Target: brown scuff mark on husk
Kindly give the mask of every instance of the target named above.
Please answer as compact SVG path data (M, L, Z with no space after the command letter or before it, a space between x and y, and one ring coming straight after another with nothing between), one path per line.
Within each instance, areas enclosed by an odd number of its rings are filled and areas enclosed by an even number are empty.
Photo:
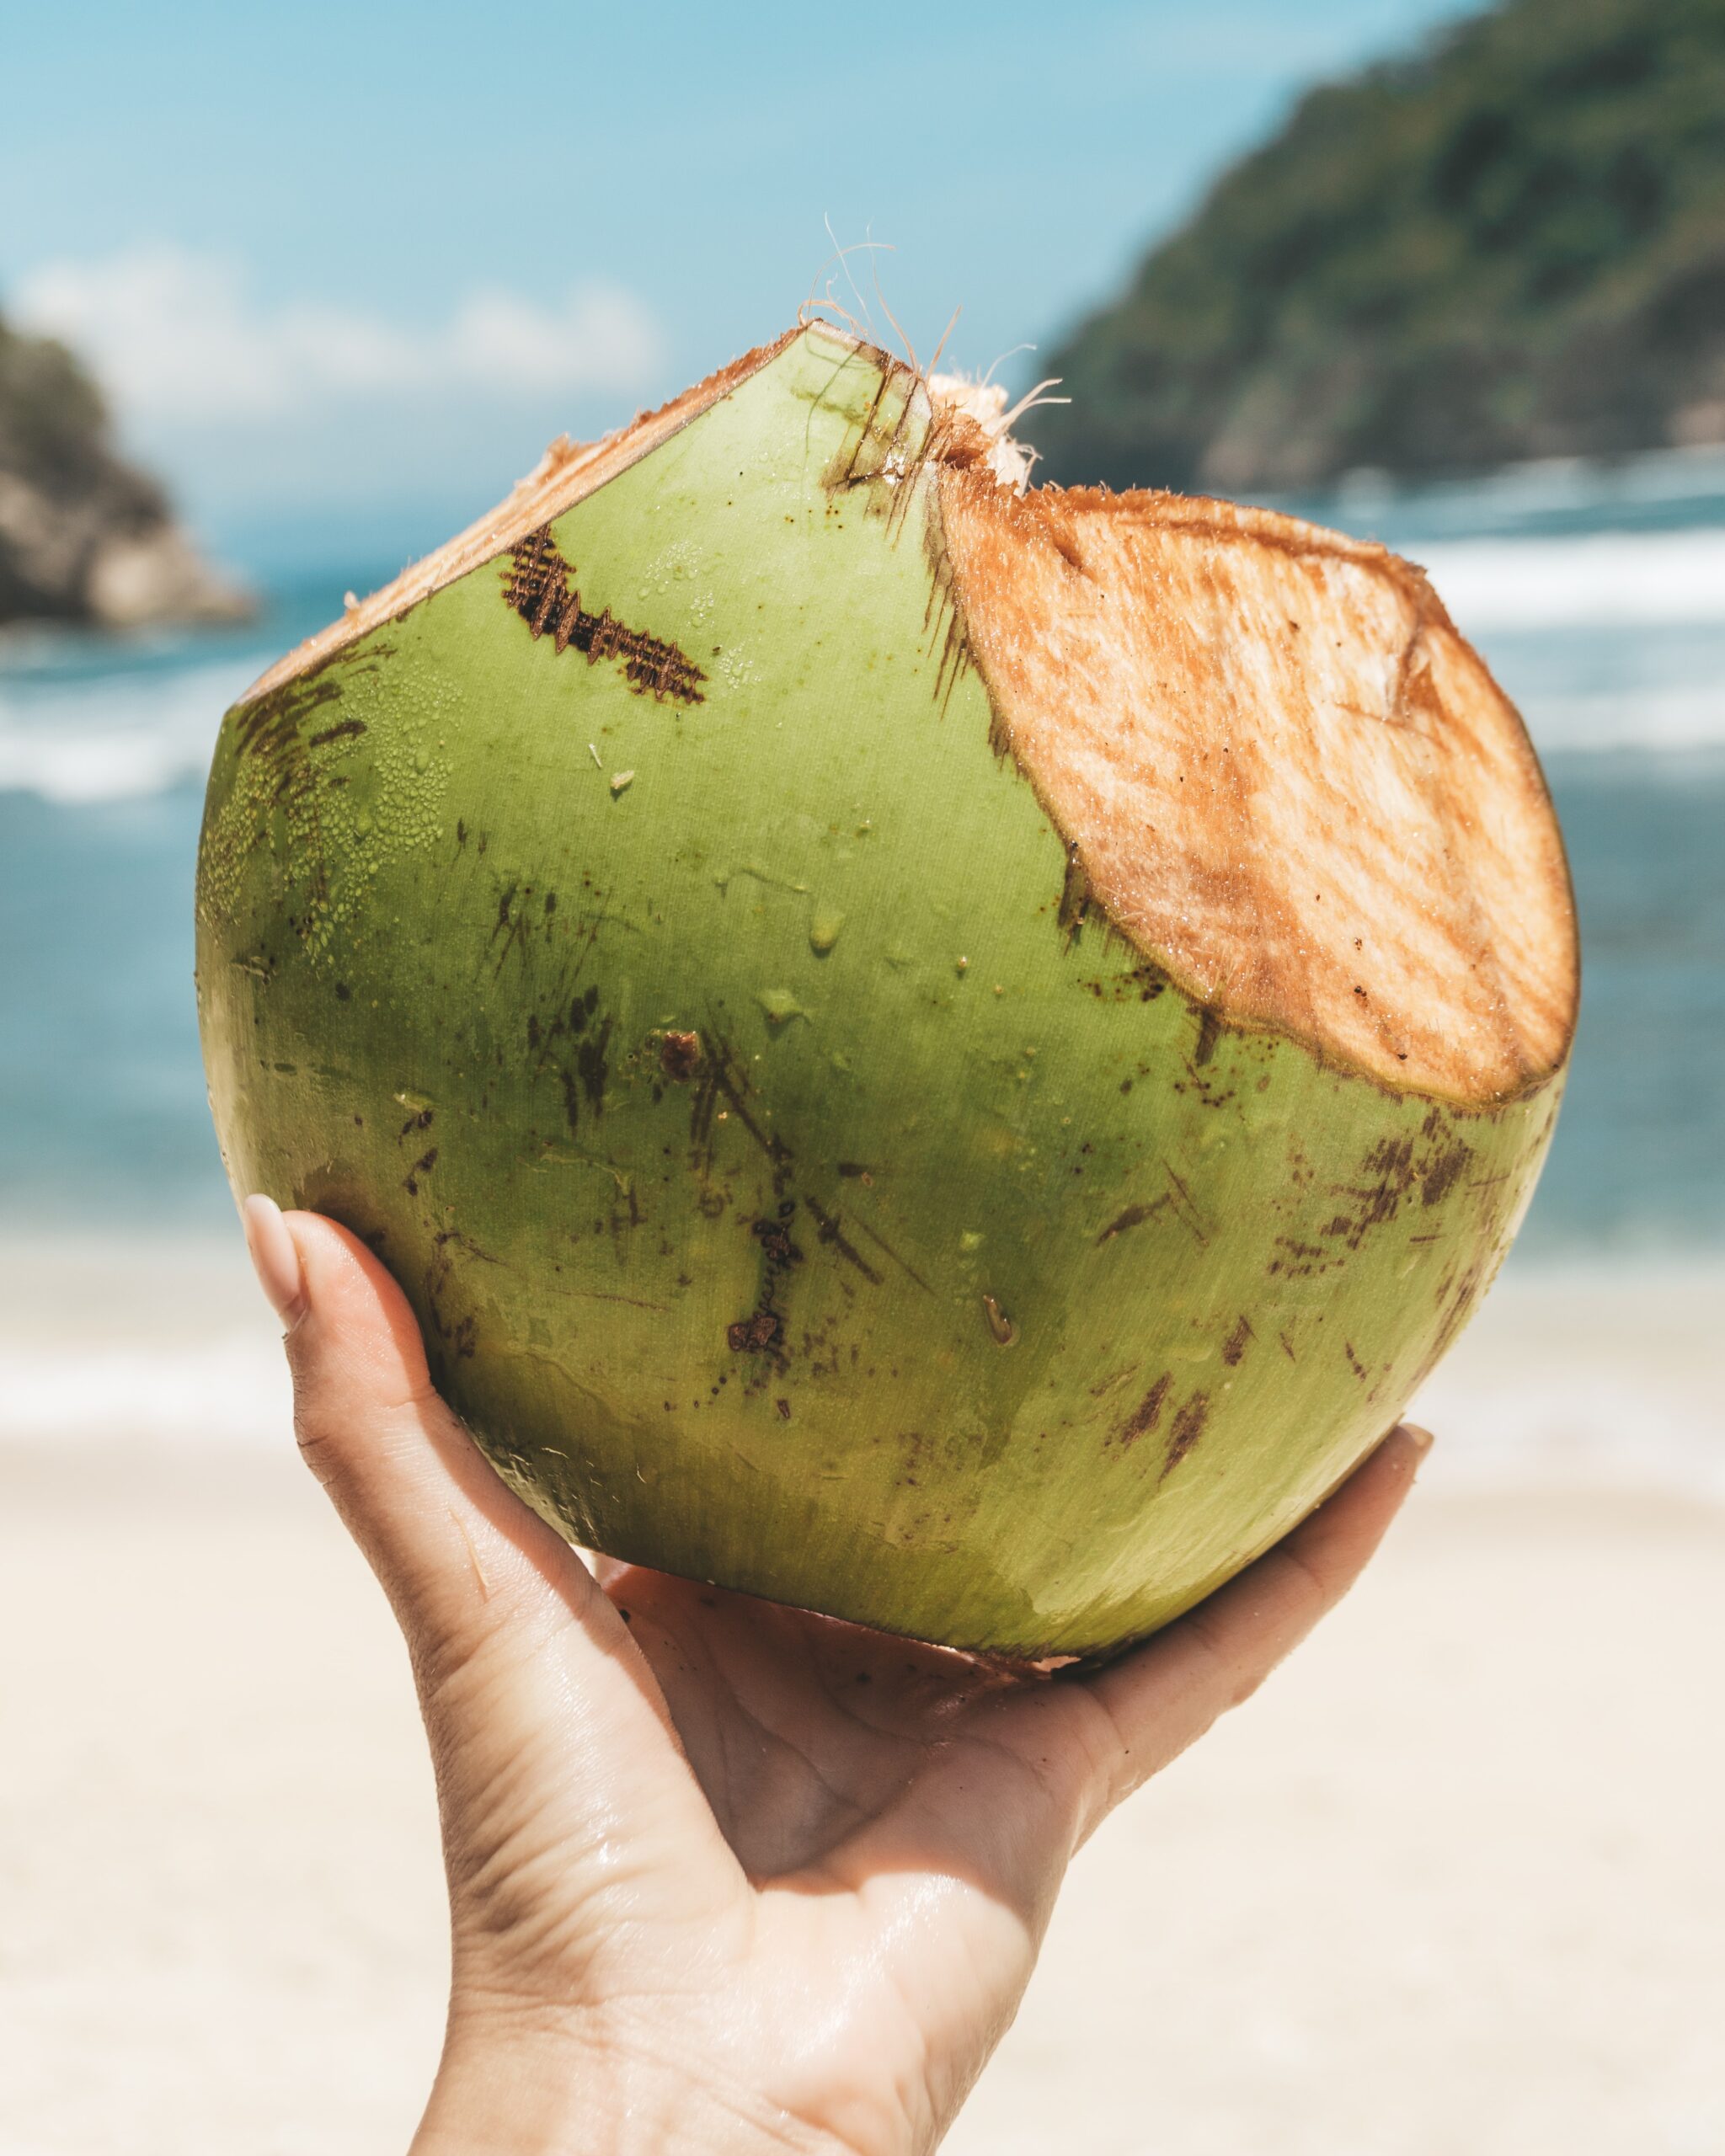
M914 483L928 460L931 411L924 387L911 369L885 355L859 346L856 350L879 366L876 390L848 446L839 451L821 476L821 487L830 498L858 497L866 510L896 529L916 490ZM909 445L920 428L924 437L920 451L913 454ZM848 351L836 374L857 354Z
M564 435L551 444L540 462L497 507L284 657L248 690L242 702L248 703L320 666L339 650L409 611L433 593L495 558L647 455L777 357L804 331L795 326L769 344L752 349L665 404L637 415L628 425L594 443L575 443Z
M1158 1426L1172 1384L1172 1374L1165 1372L1157 1377L1138 1404L1114 1431L1113 1442L1123 1449L1130 1449L1141 1438L1153 1433Z
M1097 1235L1095 1246L1100 1248L1119 1235L1156 1217L1172 1201L1171 1194L1165 1193L1151 1203L1129 1204Z
M1208 1420L1210 1403L1208 1394L1201 1390L1194 1392L1178 1412L1173 1421L1168 1449L1158 1478L1158 1484L1166 1481L1183 1462L1202 1436Z
M690 706L702 702L707 674L674 643L626 625L603 608L596 616L583 607L572 564L560 553L547 525L538 528L511 548L502 584L505 603L525 622L535 640L548 634L559 654L573 647L592 665L611 660L620 661L627 685L637 694ZM619 779L612 778L612 792L620 790Z
M775 1215L757 1217L749 1230L761 1250L761 1278L756 1308L747 1317L731 1322L726 1328L726 1345L734 1354L765 1353L777 1369L784 1369L788 1360L784 1349L786 1325L778 1299L789 1270L803 1262L803 1252L793 1239L790 1225L795 1214L795 1200L782 1201Z

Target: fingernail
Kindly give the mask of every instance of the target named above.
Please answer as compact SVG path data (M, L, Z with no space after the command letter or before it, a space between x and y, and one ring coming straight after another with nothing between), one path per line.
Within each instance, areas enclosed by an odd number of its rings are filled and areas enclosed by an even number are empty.
M1434 1443L1434 1434L1423 1427L1403 1422L1399 1427L1401 1433L1421 1456L1429 1452Z
M246 1198L242 1213L247 1246L262 1290L285 1326L291 1331L304 1313L305 1299L302 1273L297 1250L279 1206L269 1197L256 1193Z

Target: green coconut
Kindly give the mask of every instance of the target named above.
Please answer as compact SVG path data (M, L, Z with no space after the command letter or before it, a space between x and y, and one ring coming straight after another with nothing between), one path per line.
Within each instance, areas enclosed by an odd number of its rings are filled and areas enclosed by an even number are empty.
M495 514L281 663L227 716L211 777L197 887L199 1002L214 1114L232 1185L333 1215L381 1255L413 1302L440 1386L509 1483L573 1541L632 1561L963 1648L1038 1658L1104 1652L1182 1612L1286 1532L1376 1443L1476 1305L1511 1242L1550 1139L1574 1022L1577 947L1559 833L1521 723L1417 570L1383 551L1279 515L1165 494L1029 489L996 393L940 382L820 323L804 324L597 446L559 446Z

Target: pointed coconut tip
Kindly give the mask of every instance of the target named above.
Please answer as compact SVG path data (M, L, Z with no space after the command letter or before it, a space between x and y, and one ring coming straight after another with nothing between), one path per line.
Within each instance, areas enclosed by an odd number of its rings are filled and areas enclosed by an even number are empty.
M970 384L959 376L936 376L926 385L900 360L823 318L799 322L768 344L751 349L660 407L638 414L628 424L593 443L575 443L566 435L552 442L534 469L514 486L505 499L443 545L363 600L352 595L341 616L284 655L246 691L240 702L250 703L318 667L339 650L403 615L445 586L500 556L649 453L777 358L801 338L815 338L840 352L862 354L886 375L929 392L943 422L932 431L928 456L988 467L1001 480L1022 487L1032 460L1007 434L1007 393L997 387Z
M250 703L313 670L344 647L401 616L441 589L501 555L651 451L778 355L807 329L799 324L767 344L750 350L662 406L638 414L629 424L594 443L575 443L564 435L551 444L538 463L495 508L369 596L348 606L340 617L288 653L248 689L240 702Z
M1384 549L1279 513L1171 494L1029 487L1031 457L1013 440L1005 391L943 375L923 382L906 365L822 319L801 323L595 445L557 444L498 508L284 658L246 694L254 702L513 547L654 450L804 337L864 355L921 398L930 420L921 466L933 474L936 533L965 639L995 709L997 739L1028 778L1070 851L1072 889L1221 1024L1287 1035L1391 1088L1479 1107L1534 1091L1562 1069L1574 1033L1579 959L1567 870L1551 799L1521 721L1418 568Z

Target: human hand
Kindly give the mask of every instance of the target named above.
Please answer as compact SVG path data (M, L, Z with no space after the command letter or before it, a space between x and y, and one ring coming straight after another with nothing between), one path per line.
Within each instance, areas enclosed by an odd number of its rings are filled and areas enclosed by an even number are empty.
M1101 1672L1034 1679L739 1595L601 1560L595 1573L504 1486L432 1387L412 1312L381 1263L342 1228L251 1199L246 1230L260 1278L286 1326L301 1446L387 1592L408 1643L435 1769L453 1925L451 1996L445 2049L414 2156L770 2150L873 2156L932 2148L1012 2018L1070 1857L1114 1806L1247 1696L1354 1581L1404 1497L1428 1438L1401 1428L1290 1539L1178 1624Z

